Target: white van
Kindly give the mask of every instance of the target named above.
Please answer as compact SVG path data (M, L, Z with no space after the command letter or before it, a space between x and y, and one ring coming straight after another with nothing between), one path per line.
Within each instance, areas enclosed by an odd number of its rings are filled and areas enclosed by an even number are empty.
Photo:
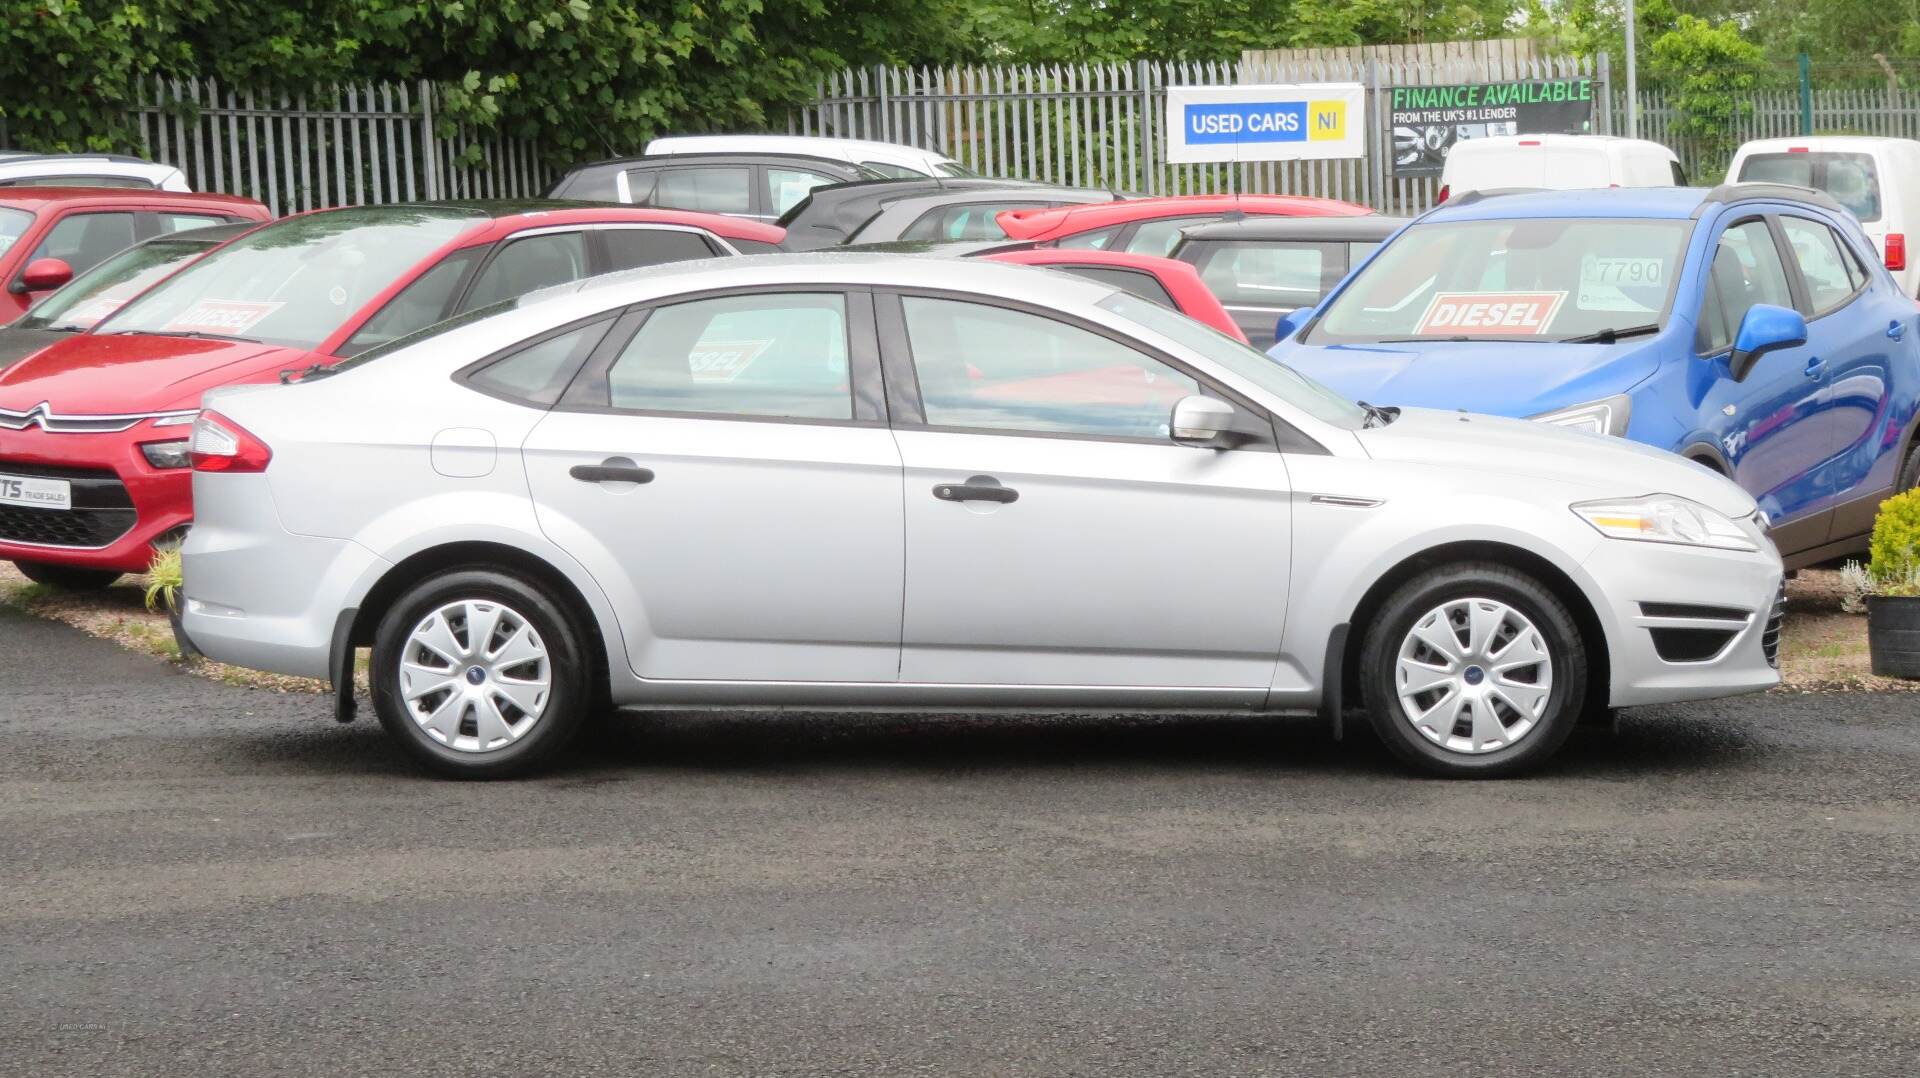
M1616 187L1651 187L1686 186L1687 179L1673 151L1656 142L1612 136L1552 134L1481 137L1456 142L1449 152L1441 176L1440 201L1476 190L1511 188L1563 190Z
M1781 182L1822 190L1855 214L1907 296L1920 295L1920 265L1909 261L1905 238L1920 222L1920 142L1893 137L1812 136L1749 141L1740 147L1729 166L1728 182Z
M778 135L706 135L658 137L647 144L644 151L647 156L681 154L730 153L780 154L812 157L861 165L888 178L970 177L976 174L939 153L904 145L876 141L812 136Z

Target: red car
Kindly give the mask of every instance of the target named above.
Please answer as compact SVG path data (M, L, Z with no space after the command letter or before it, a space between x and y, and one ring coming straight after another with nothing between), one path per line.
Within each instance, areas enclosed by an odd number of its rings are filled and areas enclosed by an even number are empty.
M203 392L224 385L271 382L286 372L331 364L453 316L593 274L681 260L776 249L784 234L775 226L712 214L556 202L414 204L321 211L285 219L250 233L167 278L85 333L65 339L0 373L0 559L13 559L31 580L68 588L104 587L123 573L148 569L154 544L177 537L191 520L191 475L187 436Z
M225 195L143 190L48 186L0 189L0 280L7 282L0 302L0 322L12 321L36 300L113 255L141 241L168 233L241 221L268 221L273 218L266 206L254 200Z
M992 251L981 256L995 261L1054 268L1099 281L1176 310L1237 340L1247 342L1244 332L1190 264L1162 257L1118 251L1040 248Z
M1002 211L995 220L1010 239L1063 247L1100 249L1163 256L1171 252L1184 228L1238 214L1253 216L1359 216L1375 212L1368 207L1337 200L1306 196L1252 194L1248 195L1199 195L1154 197L1074 206Z

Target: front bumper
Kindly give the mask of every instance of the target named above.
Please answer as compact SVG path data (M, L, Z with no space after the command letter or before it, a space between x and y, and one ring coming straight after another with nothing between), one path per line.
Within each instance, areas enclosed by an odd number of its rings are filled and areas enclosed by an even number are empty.
M73 485L74 510L7 508L0 510L0 560L20 560L133 573L145 572L150 566L155 542L171 536L192 521L191 472L186 469L154 469L139 449L142 443L185 439L190 429L184 426L156 429L146 422L132 430L110 434L50 433L33 427L22 431L0 430L0 472L65 479Z
M1600 612L1608 635L1611 672L1609 705L1623 707L1721 697L1768 689L1781 681L1776 664L1783 575L1780 559L1768 542L1760 552L1734 552L1610 539L1599 544L1583 566L1602 588L1605 597Z

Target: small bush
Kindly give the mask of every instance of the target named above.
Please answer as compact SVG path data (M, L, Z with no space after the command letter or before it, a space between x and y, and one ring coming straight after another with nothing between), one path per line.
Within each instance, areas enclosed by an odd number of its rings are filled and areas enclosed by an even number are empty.
M158 612L162 610L173 611L177 609L179 590L183 583L182 563L180 550L176 545L157 549L148 572L149 581L145 593L145 603L148 610Z
M1886 499L1878 510L1870 542L1870 576L1875 594L1893 596L1920 596L1920 490L1911 490Z

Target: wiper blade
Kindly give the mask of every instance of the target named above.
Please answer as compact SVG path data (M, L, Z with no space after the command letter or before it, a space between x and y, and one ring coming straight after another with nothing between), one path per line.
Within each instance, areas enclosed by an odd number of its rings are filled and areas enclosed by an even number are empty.
M284 385L318 379L337 372L332 367L319 363L314 363L305 368L295 369L284 369L279 372L279 383Z
M1527 333L1513 335L1487 335L1477 336L1463 335L1441 336L1419 336L1396 338L1386 338L1373 342L1378 344L1399 343L1469 342L1474 343L1537 343L1544 339Z
M150 330L122 330L111 334L118 336L134 335L171 337L189 339L216 340L249 343L261 343L258 339L239 336L211 333L200 331Z
M1364 429L1386 426L1398 418L1402 410L1396 406L1376 406L1364 401L1356 401L1357 405L1366 412L1367 417L1363 425Z
M1621 339L1638 336L1642 336L1658 332L1661 327L1657 324L1646 324L1621 328L1610 327L1590 333L1561 339L1558 343L1590 343L1611 344Z

